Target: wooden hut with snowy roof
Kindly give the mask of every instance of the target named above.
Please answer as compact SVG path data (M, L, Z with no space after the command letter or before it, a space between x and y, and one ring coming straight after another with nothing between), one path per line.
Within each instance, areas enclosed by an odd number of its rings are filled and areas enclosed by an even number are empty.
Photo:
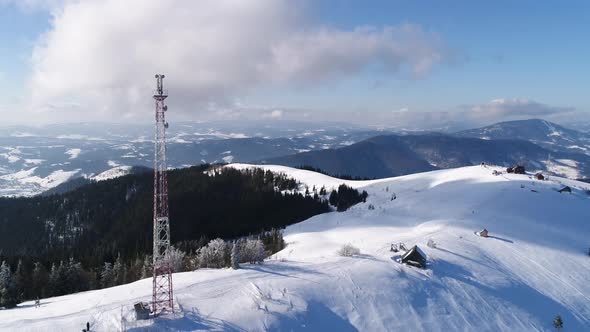
M401 257L401 261L402 263L421 268L425 267L426 263L426 254L416 245L409 250Z
M488 237L488 231L485 227L484 229L478 232L476 232L476 236L477 235L481 237Z

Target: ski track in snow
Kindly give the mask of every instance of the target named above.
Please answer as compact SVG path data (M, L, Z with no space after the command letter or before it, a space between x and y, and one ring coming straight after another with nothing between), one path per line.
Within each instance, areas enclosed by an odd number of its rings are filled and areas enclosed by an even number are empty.
M42 308L35 308L31 302L22 303L17 309L0 311L0 330L21 331L58 331L79 330L90 320L96 330L120 330L122 311L129 330L155 331L166 330L291 331L553 331L552 320L559 313L567 331L590 331L590 259L587 255L590 212L587 184L555 177L548 181L536 181L529 175L492 176L492 168L476 166L417 174L395 178L364 181L346 181L307 171L278 166L261 167L299 179L302 187L325 186L328 191L342 183L369 192L368 200L344 212L332 212L316 216L285 229L286 248L259 265L244 264L240 270L222 269L206 269L174 274L175 298L179 307L175 315L151 321L133 322L131 308L135 301L150 301L151 279L144 279L127 285L42 300ZM389 252L390 243L404 242L408 248L416 243L428 255L428 267L423 270L399 264L394 259L400 255ZM335 252L348 242L361 250L359 257L341 257ZM572 186L573 194L560 194L555 190L564 185ZM490 237L482 238L473 234L485 226L490 232ZM430 238L436 243L436 248L425 246ZM242 169L254 166L234 164L229 166ZM368 204L375 205L375 210L368 210Z

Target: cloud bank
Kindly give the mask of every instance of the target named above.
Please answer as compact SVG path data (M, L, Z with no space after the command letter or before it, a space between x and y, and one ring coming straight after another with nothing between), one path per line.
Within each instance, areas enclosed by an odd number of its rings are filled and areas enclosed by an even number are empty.
M51 28L40 39L32 54L31 106L41 114L61 112L63 116L104 119L117 115L122 119L133 119L150 107L149 92L153 87L153 74L166 73L165 85L175 93L170 102L177 112L201 112L208 109L207 105L228 105L241 95L261 87L285 87L313 85L362 74L367 71L422 78L447 57L444 45L437 35L423 30L420 26L406 24L398 26L373 27L369 26L343 30L313 22L304 3L284 0L260 1L218 0L214 1L154 0L89 0L85 1L55 1L60 5L53 5ZM60 110L50 106L60 104L81 105L77 111L70 107ZM27 0L32 4L40 3L46 5L54 2Z
M411 129L432 129L447 130L451 131L489 125L496 122L527 119L534 118L541 118L562 123L568 123L569 118L575 113L578 119L581 113L572 107L558 107L531 100L515 98L504 98L502 99L495 99L485 103L470 105L463 105L454 110L430 112L411 112L404 108L392 111L387 120L382 120L387 123L395 123L399 127L403 127Z

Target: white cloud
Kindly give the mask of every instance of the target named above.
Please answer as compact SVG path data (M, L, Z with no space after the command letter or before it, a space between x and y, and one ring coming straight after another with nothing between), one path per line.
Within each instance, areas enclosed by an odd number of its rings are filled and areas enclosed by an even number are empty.
M466 114L471 117L476 119L495 118L519 118L542 117L551 116L567 112L572 112L574 108L568 107L556 107L530 100L517 98L507 99L496 99L484 104L465 106L467 109Z
M211 103L223 106L240 95L261 86L316 84L327 80L355 75L367 70L421 77L427 74L433 66L445 60L444 47L436 35L424 31L417 25L374 27L359 27L347 31L311 23L305 8L300 4L285 0L251 1L225 0L210 1L156 0L88 0L66 2L53 11L51 29L45 33L34 49L31 85L33 109L48 113L102 119L116 114L124 118L132 118L138 113L143 113L151 104L145 93L153 88L153 73L166 73L165 85L171 90L170 106L177 111L191 112L197 109L207 109ZM49 109L47 105L62 104L78 106L59 110ZM47 2L30 0L34 3Z
M273 110L271 111L263 114L263 118L278 119L282 118L284 113L283 110Z

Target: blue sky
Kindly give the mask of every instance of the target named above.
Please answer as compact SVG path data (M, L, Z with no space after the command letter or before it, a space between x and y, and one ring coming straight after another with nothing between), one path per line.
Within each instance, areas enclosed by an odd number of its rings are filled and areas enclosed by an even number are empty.
M590 109L590 103L586 93L590 77L590 43L586 42L590 33L590 2L581 1L375 1L367 2L337 0L333 1L322 1L318 15L320 19L338 27L347 28L367 24L375 26L404 23L418 24L426 29L435 32L458 53L458 63L435 69L431 76L419 81L393 80L385 89L392 92L381 97L390 102L399 100L398 104L418 105L428 109L448 108L461 104L475 104L496 98L515 97L532 99L552 104ZM373 77L367 77L361 84L370 87ZM359 85L346 86L351 90L362 89ZM368 91L367 96L377 95Z
M0 86L4 92L9 94L8 97L15 94L19 95L22 94L27 78L30 73L30 60L32 49L40 35L49 28L50 14L45 11L30 11L24 12L16 7L14 4L3 4L0 1L0 40L4 41L0 47L0 73L2 73L0 81Z
M221 90L193 100L185 94L181 107L186 118L203 116L201 105L223 105L224 111L237 104L257 109L305 110L331 116L342 113L342 120L357 121L358 117L348 113L361 113L364 119L374 117L377 123L387 117L383 115L400 110L412 112L460 112L470 107L489 104L494 99L527 100L558 109L569 108L586 113L590 108L586 92L589 80L590 45L587 41L590 31L590 2L581 1L373 1L322 0L295 7L291 1L285 4L303 17L291 26L286 27L261 13L261 22L268 22L266 29L284 30L287 39L295 32L303 34L326 29L335 31L334 38L364 26L374 27L378 32L361 37L368 39L380 34L380 29L410 24L424 36L424 44L434 43L433 49L444 51L444 57L427 68L427 73L414 77L403 70L381 70L374 63L384 60L380 50L349 61L361 61L350 68L345 64L322 76L308 74L319 68L317 62L301 73L279 79L276 72L261 77L239 76L225 72L235 64L220 63L219 75L212 69L217 62L206 61L213 78L230 75L229 82L220 82ZM49 82L67 80L73 74L48 73L45 65L58 68L62 65L58 47L74 49L87 40L93 41L87 48L98 47L93 53L99 53L101 49L96 40L113 40L110 35L98 31L103 25L76 21L76 13L84 13L83 8L69 3L48 5L43 1L30 1L31 5L18 6L13 2L0 1L0 36L4 42L0 49L0 86L10 107L23 108L23 113L46 114L49 103L56 121L73 118L95 120L93 116L72 109L74 117L55 109L61 105L96 104L83 96L85 92L71 88L78 85L113 91L133 82L117 82L117 78L101 77L102 83L94 85L89 79L67 83L56 92ZM119 6L87 1L89 10L111 14L126 8ZM31 60L34 47L47 47L47 60ZM252 10L284 15L284 8L263 5ZM195 31L206 31L208 40L220 27L194 26ZM412 61L412 54L406 52L400 56L399 64L402 68ZM185 85L197 84L199 91L218 88L186 79ZM48 97L41 103L29 103L31 92ZM79 24L81 33L88 37L71 41L72 32ZM185 69L194 69L195 75L203 71L199 63L186 63ZM43 41L40 36L48 32L55 32L55 40ZM85 51L82 44L80 53L63 54L64 59L80 57ZM206 4L192 5L186 10L207 11ZM192 50L178 50L180 61L188 58ZM318 63L324 67L332 55L328 52ZM223 52L227 46L211 42L210 49L221 48ZM125 21L127 16L116 14L111 20ZM247 37L266 33L264 26ZM232 17L233 13L224 14L225 6L218 18ZM84 70L95 62L77 64ZM220 39L233 34L230 26ZM534 111L527 110L522 116L535 115ZM139 107L143 104L129 104L126 108ZM114 45L104 45L106 51ZM105 99L117 99L116 94ZM112 107L112 102L100 109ZM252 50L239 49L247 54ZM106 115L119 111L105 111ZM49 24L53 18L58 24ZM268 43L281 43L270 39ZM42 75L44 87L39 82Z

